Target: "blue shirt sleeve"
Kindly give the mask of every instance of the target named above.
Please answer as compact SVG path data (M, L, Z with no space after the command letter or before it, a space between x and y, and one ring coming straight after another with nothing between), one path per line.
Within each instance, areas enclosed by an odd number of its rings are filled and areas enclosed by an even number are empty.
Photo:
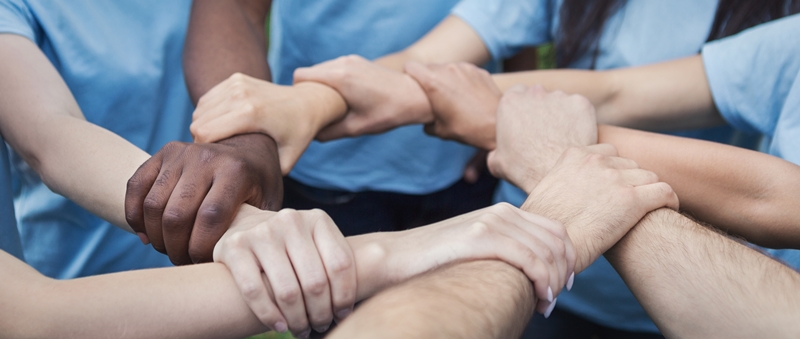
M33 15L28 6L23 0L0 0L0 34L5 33L20 35L36 42L35 28L36 22Z
M779 117L800 67L800 39L796 38L800 30L800 15L794 15L755 27L733 36L706 44L702 50L702 56L708 80L714 101L722 116L733 126L744 131L761 133L769 137L773 135Z
M517 53L523 47L539 45L551 41L552 5L550 0L461 0L453 9L451 13L463 20L474 29L481 38L494 59L496 60L509 58Z

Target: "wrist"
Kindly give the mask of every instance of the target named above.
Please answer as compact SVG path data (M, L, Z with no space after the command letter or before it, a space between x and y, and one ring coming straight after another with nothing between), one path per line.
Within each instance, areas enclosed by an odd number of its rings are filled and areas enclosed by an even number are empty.
M346 239L351 248L355 260L357 276L357 300L363 300L377 293L383 289L392 285L391 269L386 266L387 251L386 242L387 238L385 233L372 233L356 236L347 237Z
M426 124L434 121L433 109L425 91L415 79L409 75L404 73L403 76L408 93L407 98L409 99L405 104L404 114L411 118L406 122L409 124Z
M321 83L307 81L295 84L293 87L297 92L297 98L303 107L301 111L309 115L310 128L314 135L324 127L344 117L347 111L347 104L343 97L334 89Z

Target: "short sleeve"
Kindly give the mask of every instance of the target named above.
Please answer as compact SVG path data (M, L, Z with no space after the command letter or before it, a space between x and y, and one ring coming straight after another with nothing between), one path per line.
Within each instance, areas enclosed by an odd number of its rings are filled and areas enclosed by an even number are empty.
M0 0L0 34L6 33L20 35L36 42L35 29L35 21L34 16L27 4L22 0Z
M701 51L707 77L715 104L724 118L733 126L744 131L761 133L772 137L778 119L800 67L800 40L796 37L800 29L800 15L795 15L751 28L733 36L706 44Z
M551 40L550 33L552 0L461 0L453 9L451 13L463 20L474 29L481 38L495 60L508 58L516 54L523 47L540 45Z

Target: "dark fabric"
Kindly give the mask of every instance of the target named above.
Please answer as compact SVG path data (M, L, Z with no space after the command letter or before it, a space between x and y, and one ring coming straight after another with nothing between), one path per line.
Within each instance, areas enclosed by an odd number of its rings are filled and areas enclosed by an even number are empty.
M436 222L479 209L490 205L497 181L486 171L474 185L461 180L444 190L425 195L413 195L385 192L368 191L364 192L352 192L328 190L310 187L288 177L284 179L285 194L284 201L284 208L305 209L318 208L328 213L345 236L381 231L390 231L403 230Z
M530 339L642 339L664 339L662 335L656 333L636 332L631 332L614 329L596 324L581 317L560 309L556 307L550 317L546 319L541 314L536 314L530 321L521 338Z

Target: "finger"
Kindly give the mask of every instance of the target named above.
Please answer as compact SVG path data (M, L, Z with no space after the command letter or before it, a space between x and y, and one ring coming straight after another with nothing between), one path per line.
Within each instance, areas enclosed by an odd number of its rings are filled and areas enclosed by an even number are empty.
M322 215L319 220L320 226L315 228L314 239L328 276L334 313L339 322L352 313L355 302L357 289L357 278L354 257L349 245L338 228L324 212L318 210Z
M518 241L504 236L498 236L499 239L494 240L496 246L493 249L497 259L501 260L523 271L528 278L533 282L535 294L538 298L547 300L552 294L551 280L550 275L558 273L549 269L529 248Z
M302 291L309 323L318 332L324 332L329 326L333 319L333 312L331 301L330 287L328 281L328 277L311 233L299 232L304 229L301 225L286 224L287 232L286 246L288 255L295 272Z
M140 237L145 244L150 243L146 233L146 229L144 219L144 201L155 182L161 170L162 158L162 153L157 153L141 165L130 179L128 180L124 204L126 221L131 227Z
M172 263L176 265L186 265L194 262L189 254L189 245L197 213L211 185L211 177L203 178L200 174L183 172L167 203L162 219L164 245Z
M633 186L640 186L652 184L659 182L658 176L653 172L636 168L638 169L629 169L621 170L621 175L622 181L626 184Z
M531 249L542 262L547 265L549 270L555 274L550 274L550 291L548 291L548 295L540 296L545 298L557 296L565 284L569 272L566 257L566 248L562 239L560 239L535 223L530 222L519 214L515 213L498 213L497 215L505 221L508 227L501 228L500 232L512 239L516 239Z
M212 179L208 193L204 196L197 212L189 243L188 253L193 263L208 262L213 259L213 248L231 224L240 206L249 198L250 189L242 186L243 182L237 180L235 175L220 174Z
M348 113L343 119L339 121L327 126L318 132L314 139L323 142L343 138L357 136L356 132L358 129L357 123L359 119L355 115Z
M630 159L614 156L609 156L604 159L607 166L612 168L621 170L632 169L637 169L639 168L638 164L634 161Z
M434 67L433 65L427 66L415 61L409 61L404 66L404 71L417 81L427 94L431 95L431 92L435 92L438 86L437 81L436 74L432 71L430 67Z
M240 110L228 112L206 120L202 119L192 123L190 127L192 134L196 142L209 143L229 138L236 135L249 133L262 132L251 114L247 114ZM272 137L277 140L276 136L270 135Z
M567 274L566 279L569 280L570 276L574 274L574 272L577 255L575 248L564 226L560 222L519 209L517 212L521 216L530 222L535 224L543 228L561 240L565 247L564 249L566 258L567 268L566 270Z
M163 227L162 229L163 214L169 199L181 175L181 168L174 168L162 167L162 168L150 191L144 201L144 217L145 225L149 239L154 249L162 253L167 254L163 239Z
M199 99L196 108L197 108L193 113L193 122L211 113L214 113L214 109L220 106L230 98L230 94L228 93L232 84L234 83L232 74L232 76L213 87Z
M634 188L641 202L641 206L643 209L642 217L649 212L663 207L667 207L677 211L679 210L679 202L677 194L674 191L667 183L661 182L640 186Z
M279 332L284 332L288 329L287 322L270 296L269 285L262 278L261 267L252 252L243 250L235 251L229 251L225 258L221 260L229 269L238 287L243 298L251 310L262 323L270 328ZM245 240L240 240L243 249L251 245Z
M302 292L294 270L291 264L284 245L276 242L269 246L261 246L255 247L255 253L257 258L261 264L274 293L276 302L282 314L287 321L288 327L294 334L302 333L309 328L309 324L303 298ZM291 227L294 225L281 225L269 223L263 227Z
M596 145L591 145L584 148L588 152L601 154L609 156L613 156L615 157L619 156L616 147L610 144L594 144Z

